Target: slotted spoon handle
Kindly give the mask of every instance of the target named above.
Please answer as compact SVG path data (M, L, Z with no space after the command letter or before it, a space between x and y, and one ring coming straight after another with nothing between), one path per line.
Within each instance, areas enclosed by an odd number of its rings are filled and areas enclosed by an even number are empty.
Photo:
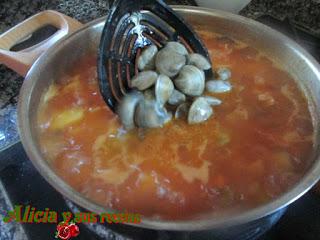
M98 63L98 75L100 91L105 101L111 110L115 111L118 102L120 102L122 97L132 89L130 87L131 77L137 73L136 58L142 48L153 43L162 48L167 41L179 41L185 45L191 52L196 52L206 57L211 62L207 49L200 39L188 23L173 10L161 0L115 0L110 10L102 33L99 50ZM207 70L206 75L212 75L212 70Z

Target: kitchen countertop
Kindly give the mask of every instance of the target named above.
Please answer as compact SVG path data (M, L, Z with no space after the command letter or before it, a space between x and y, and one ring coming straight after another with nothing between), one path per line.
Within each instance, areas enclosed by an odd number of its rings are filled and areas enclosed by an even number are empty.
M242 15L255 19L261 16L268 15L273 17L279 20L283 20L287 18L290 22L298 28L302 30L310 33L320 38L320 0L254 0L244 9L241 12Z
M109 5L107 0L53 0L49 1L45 0L0 0L0 33L1 33L32 15L46 9L53 9L64 13L84 23L88 22L92 20L107 14ZM255 19L263 15L269 15L281 20L287 18L301 29L320 37L320 0L253 0L245 9L241 11L242 15ZM0 69L0 152L6 149L13 144L19 141L19 137L17 129L17 120L16 109L19 91L23 81L23 78L1 64ZM3 187L0 183L0 239L24 239L23 232L18 224L13 223L11 224L1 225L1 217L10 207L10 203L7 198L2 192ZM167 3L174 4L194 4L193 0L169 1Z

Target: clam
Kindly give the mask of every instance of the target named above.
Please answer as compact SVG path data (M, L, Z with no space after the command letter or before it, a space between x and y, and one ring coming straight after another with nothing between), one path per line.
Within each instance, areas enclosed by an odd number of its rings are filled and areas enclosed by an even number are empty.
M208 120L211 116L213 114L213 110L212 109L205 98L201 97L199 97L193 102L189 110L188 117L188 123L191 124L196 124L201 123Z
M232 89L232 85L227 81L219 80L211 80L206 82L206 90L211 93L224 93L230 91Z
M154 45L150 45L144 49L143 50L137 61L139 70L143 71L147 70L151 70L155 69L155 59L158 52L158 48Z
M219 75L219 80L223 80L225 81L230 79L231 77L231 72L228 68L222 67L223 68L219 68L217 71L218 77Z
M132 87L136 87L139 90L144 90L152 86L153 86L157 79L158 75L156 72L152 71L145 71L141 72L132 79L131 82Z
M173 82L172 82L170 78L164 75L160 74L156 82L155 88L155 92L156 100L163 106L169 99L173 92L174 88Z
M174 88L173 92L170 97L168 101L169 104L174 105L178 105L186 101L186 96L182 93L179 91L175 89Z
M152 89L148 89L143 92L144 98L147 99L151 99L149 100L155 99L155 95L153 87Z
M167 112L166 116L164 120L164 124L166 124L170 122L172 120L173 116L172 112Z
M211 65L209 61L203 56L199 54L195 53L188 55L188 62L187 60L188 65L193 65L202 70L209 70L211 67Z
M168 42L165 47L166 48L171 50L169 51L173 51L182 55L188 55L188 51L184 45L178 42L175 42L171 41L173 42Z
M187 119L188 113L188 112L190 105L189 103L183 103L179 105L176 110L175 114L175 118L178 119Z
M135 113L135 122L138 127L145 128L157 128L161 127L167 122L169 117L167 112L166 109L161 106L160 105L154 98L153 100L147 99L142 99L138 104Z
M220 99L214 97L208 96L203 96L203 98L207 101L209 105L213 106L217 106L223 103L222 102Z
M199 96L203 93L205 86L205 76L203 71L194 66L190 65L185 65L180 72L178 77L174 80L175 85L177 88L179 90L185 94L191 96Z
M117 112L121 122L125 129L129 130L135 128L134 119L135 111L138 104L143 98L143 94L137 91L133 91L125 96L120 103L117 109Z
M178 74L181 69L186 63L186 58L185 56L174 51L166 47L165 47L157 54L155 62L157 71L161 74L163 74L170 77L173 77Z

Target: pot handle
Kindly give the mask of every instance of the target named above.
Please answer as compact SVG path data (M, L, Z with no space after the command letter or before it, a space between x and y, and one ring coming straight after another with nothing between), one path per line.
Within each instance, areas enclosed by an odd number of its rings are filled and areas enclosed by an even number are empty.
M82 27L82 24L76 20L58 12L50 10L46 10L35 15L29 18L0 35L0 63L4 64L19 74L25 76L32 65L36 61L40 55L65 36L70 34ZM51 25L59 29L54 34L45 40L33 46L17 52L10 51L10 48L24 39L28 38L31 34L42 27L47 25Z

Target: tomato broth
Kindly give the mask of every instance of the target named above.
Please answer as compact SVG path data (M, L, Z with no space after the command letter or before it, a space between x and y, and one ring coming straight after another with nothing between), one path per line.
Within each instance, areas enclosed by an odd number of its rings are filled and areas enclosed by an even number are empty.
M162 128L154 129L125 131L116 115L109 110L99 93L96 70L96 56L89 56L79 60L78 66L53 84L44 95L38 113L39 138L42 151L57 174L75 189L87 197L104 206L122 211L134 212L150 217L159 217L163 219L188 219L207 212L216 213L230 209L245 210L265 203L284 193L302 177L308 167L313 150L314 130L307 99L303 92L289 74L277 67L275 63L255 49L235 40L219 35L199 32L210 52L214 68L227 67L232 71L231 81L233 88L231 92L220 94L209 94L222 100L223 104L214 108L214 115L205 123L198 125L188 125L185 120L173 120Z

